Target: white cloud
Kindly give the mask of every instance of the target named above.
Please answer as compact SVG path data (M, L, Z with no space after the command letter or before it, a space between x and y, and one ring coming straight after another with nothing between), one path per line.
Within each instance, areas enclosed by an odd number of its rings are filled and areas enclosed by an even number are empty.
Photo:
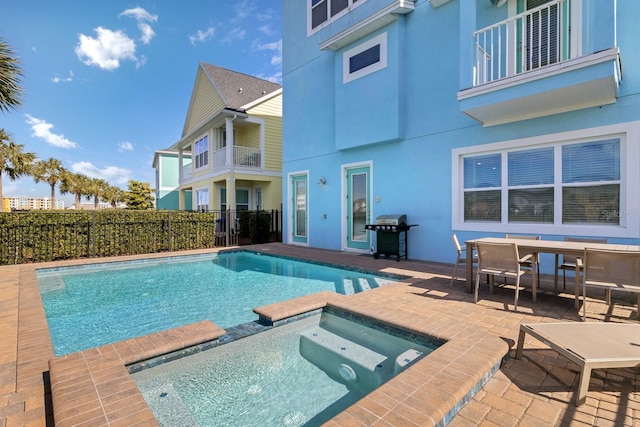
M119 150L119 152L129 151L133 151L134 150L134 146L130 142L124 141L123 141L118 144Z
M129 16L134 18L138 21L145 21L156 22L158 18L157 15L150 14L149 12L144 9L140 7L128 9L121 13L120 16Z
M155 33L152 28L147 22L155 22L159 19L157 15L153 15L148 12L144 9L139 7L135 7L137 8L128 9L121 13L120 16L133 17L138 22L138 27L142 34L140 40L145 44L149 44L151 40L155 35Z
M257 77L275 83L282 84L282 73L281 71L269 76L263 74L259 74L255 76Z
M73 71L69 70L69 75L66 77L59 77L57 76L52 78L51 81L54 83L70 82L73 81L74 74Z
M256 8L255 4L250 0L243 0L243 1L236 3L235 9L236 17L232 20L236 22L243 20L248 16L252 14L252 13Z
M272 36L276 34L276 31L271 28L271 27L267 25L263 25L263 26L258 27L258 31L268 36Z
M104 179L104 180L113 184L126 184L130 180L131 172L130 170L114 166L109 166L103 169L98 168L89 162L82 161L72 164L71 170L76 173L80 173L92 178Z
M202 31L203 30L198 30L195 35L190 35L189 38L191 44L194 45L197 43L203 42L207 40L212 38L215 34L215 28L213 27L208 27L206 30Z
M55 134L50 131L54 126L46 121L39 119L27 114L26 124L30 124L33 132L32 136L42 139L50 145L61 148L69 149L77 147L77 144L67 139L61 134Z
M220 40L227 43L230 43L235 40L239 40L244 39L244 38L246 34L246 30L243 28L237 27L232 29L225 33L225 37Z
M120 61L127 60L137 61L135 54L136 47L135 42L131 39L122 31L113 31L102 27L98 27L94 30L97 34L97 38L93 38L80 33L79 42L76 47L75 52L79 59L87 65L95 65L102 69L111 70L117 69L120 65Z
M271 59L271 65L277 65L281 64L282 60L282 41L281 39L275 42L267 43L255 42L253 46L256 51L270 51L274 52L274 53Z
M142 33L142 35L139 39L145 44L149 44L151 40L155 35L155 33L149 24L140 22L139 24L138 22L138 27Z

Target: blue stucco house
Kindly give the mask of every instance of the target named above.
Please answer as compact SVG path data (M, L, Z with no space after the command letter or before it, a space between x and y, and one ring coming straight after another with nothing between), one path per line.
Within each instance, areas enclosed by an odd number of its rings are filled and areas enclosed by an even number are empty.
M376 237L363 227L383 214L406 214L410 224L420 224L409 231L409 258L448 262L456 260L450 237L455 232L462 239L526 232L561 241L565 236L604 237L613 242L640 244L640 54L636 19L640 14L640 2L631 0L283 0L283 147L284 241L291 244L365 253L375 252Z

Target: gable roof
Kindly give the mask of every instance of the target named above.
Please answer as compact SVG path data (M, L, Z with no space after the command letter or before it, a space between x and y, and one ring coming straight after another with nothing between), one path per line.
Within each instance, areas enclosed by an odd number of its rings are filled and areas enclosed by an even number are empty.
M281 88L281 85L262 79L237 72L202 62L200 64L202 69L207 75L212 83L223 99L228 108L237 109Z

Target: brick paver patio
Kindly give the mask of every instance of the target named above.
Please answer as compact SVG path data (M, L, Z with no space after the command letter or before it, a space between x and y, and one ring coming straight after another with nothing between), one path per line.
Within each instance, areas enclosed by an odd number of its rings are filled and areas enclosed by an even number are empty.
M135 408L137 418L123 419L108 412L106 401L119 408L136 392L121 385L127 379L108 381L124 374L121 365L113 366L113 358L131 361L162 349L149 338L85 352L65 358L81 360L86 369L68 371L65 360L57 359L49 363L54 356L33 269L51 264L0 267L0 427L60 425L135 425L154 425L146 407L133 399L130 408ZM544 277L537 303L533 304L528 291L521 292L518 312L512 312L513 290L507 286L490 295L486 287L481 289L480 300L476 305L461 280L448 287L453 265L413 261L375 260L370 256L276 244L249 247L253 250L372 270L403 274L412 278L405 282L346 297L337 296L334 303L358 312L412 328L424 328L441 336L461 338L485 338L505 343L505 347L514 356L519 324L523 322L582 321L574 307L572 294L553 295L553 286L548 277ZM636 369L594 370L586 403L578 408L573 403L578 381L578 368L538 341L527 337L523 360L508 358L496 373L450 422L450 426L640 426L640 371ZM433 406L432 397L406 379L411 391L390 389L376 395L378 400L369 400L349 409L328 424L337 426L384 425L410 426L430 425L421 407ZM611 308L605 305L601 295L590 296L587 303L588 321L602 321L635 323L636 309L629 300L620 300ZM83 372L95 375L91 368L101 371L107 386L102 387L93 382L93 388L106 397L97 409L73 394L62 394L55 390L73 390L73 377L83 378ZM165 346L173 340L199 341L198 333L186 329L183 336L170 332L159 338ZM215 327L205 326L202 339L215 334ZM59 402L64 401L64 408L60 402L52 404L51 388ZM70 265L92 261L84 260L58 263ZM406 397L392 397L396 392Z

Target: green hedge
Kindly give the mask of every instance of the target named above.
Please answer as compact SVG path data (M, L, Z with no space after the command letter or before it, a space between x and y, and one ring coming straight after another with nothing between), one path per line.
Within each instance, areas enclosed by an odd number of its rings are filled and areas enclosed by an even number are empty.
M215 247L215 224L218 214L212 213L173 211L152 211L106 210L104 211L40 211L0 213L0 265L4 265L94 257L142 254L175 250L202 249Z

